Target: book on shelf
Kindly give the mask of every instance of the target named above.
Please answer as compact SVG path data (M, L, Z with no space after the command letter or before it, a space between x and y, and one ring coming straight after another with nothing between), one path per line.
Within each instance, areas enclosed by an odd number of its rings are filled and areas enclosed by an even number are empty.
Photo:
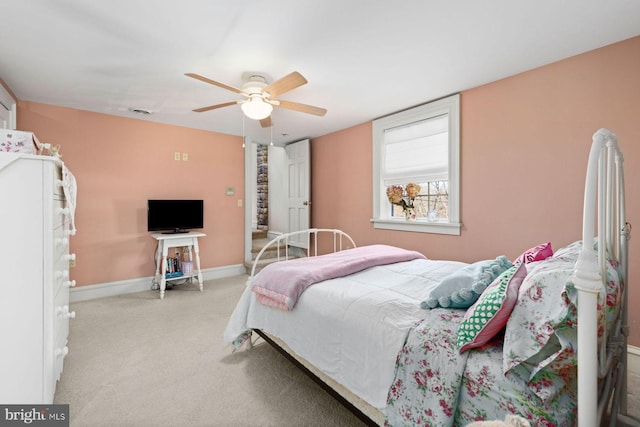
M180 269L180 262L178 257L174 257L170 258L167 258L167 265L165 273L166 278L174 277L178 277L183 275L182 271Z

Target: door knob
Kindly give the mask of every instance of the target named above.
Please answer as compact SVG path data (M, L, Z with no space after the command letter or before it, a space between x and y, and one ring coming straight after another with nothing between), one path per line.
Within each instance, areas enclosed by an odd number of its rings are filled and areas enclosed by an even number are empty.
M311 204L311 202L309 201L304 201L303 204L305 206L310 206Z

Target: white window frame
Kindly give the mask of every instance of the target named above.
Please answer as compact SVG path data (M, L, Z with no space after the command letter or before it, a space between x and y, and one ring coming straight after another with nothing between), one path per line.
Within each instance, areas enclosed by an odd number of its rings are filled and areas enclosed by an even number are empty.
M460 217L460 95L457 94L381 118L373 121L373 216L372 221L375 229L384 229L454 235L460 235L461 226ZM386 196L386 190L381 172L381 163L383 159L383 138L385 130L436 117L447 113L449 120L449 150L448 157L449 165L448 169L449 193L448 220L432 221L423 220L411 221L393 218L383 218L382 209L387 209L389 205Z

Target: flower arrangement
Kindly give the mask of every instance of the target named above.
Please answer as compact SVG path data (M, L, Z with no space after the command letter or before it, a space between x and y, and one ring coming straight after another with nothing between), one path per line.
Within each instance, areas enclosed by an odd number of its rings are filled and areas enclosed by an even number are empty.
M421 188L420 185L413 183L409 183L404 187L397 185L388 186L386 192L389 202L395 205L401 206L407 219L415 219L414 202L419 193Z

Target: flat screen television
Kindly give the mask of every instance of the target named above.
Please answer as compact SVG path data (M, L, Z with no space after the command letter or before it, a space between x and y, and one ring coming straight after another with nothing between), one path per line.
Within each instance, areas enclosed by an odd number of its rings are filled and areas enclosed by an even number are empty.
M147 215L148 231L159 231L167 233L185 233L192 229L199 229L203 228L203 200L167 200L149 199L147 206Z

